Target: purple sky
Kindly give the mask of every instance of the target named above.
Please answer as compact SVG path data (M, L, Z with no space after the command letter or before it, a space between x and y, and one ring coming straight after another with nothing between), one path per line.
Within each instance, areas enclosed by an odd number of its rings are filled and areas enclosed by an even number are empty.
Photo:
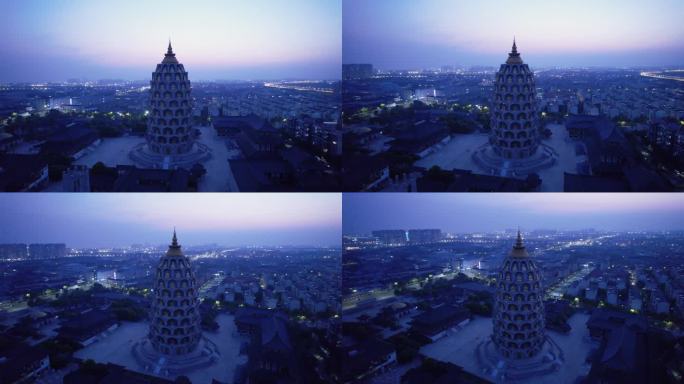
M225 245L339 245L341 241L341 194L278 194L256 193L149 194L124 193L106 194L49 193L45 194L19 193L0 193L0 243L63 242L72 247L117 246L146 243L164 245L169 239L175 225L181 243L187 245L215 243Z
M23 0L0 2L0 48L3 58L0 62L0 82L23 81L60 81L72 78L119 78L145 81L163 57L170 37L179 59L190 73L191 80L296 78L303 79L340 79L341 51L341 0L290 0L286 1L264 0L205 0L199 1L177 0L152 1L130 0Z
M411 69L437 67L444 65L479 65L496 66L505 61L514 35L524 61L534 66L635 66L684 65L684 2L680 0L599 0L548 1L528 0L480 0L476 1L454 0L343 0L343 63L369 62L382 69Z
M544 229L579 229L594 228L600 230L684 230L684 193L652 193L648 194L626 193L598 193L594 194L572 193L531 193L527 194L483 193L413 193L356 193L343 195L343 234L363 234L375 229L439 228L451 232L470 232L503 230L519 226L525 230Z

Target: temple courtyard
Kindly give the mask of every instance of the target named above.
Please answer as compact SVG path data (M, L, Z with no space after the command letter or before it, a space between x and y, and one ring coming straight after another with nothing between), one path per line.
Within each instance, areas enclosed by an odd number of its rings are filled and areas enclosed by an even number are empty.
M232 141L219 137L213 127L196 127L202 132L198 141L211 149L211 158L203 164L207 172L199 183L199 190L203 192L238 192L237 184L233 177L228 160L241 157L240 151ZM91 167L96 163L101 162L110 167L114 167L118 165L136 165L129 156L130 151L137 145L146 141L143 137L135 136L124 136L113 138L102 138L100 144L91 148L85 155L73 163Z
M476 348L482 343L487 341L492 333L492 318L476 317L458 331L452 331L448 335L437 341L421 348L421 354L439 361L449 362L460 366L470 373L491 381L496 381L484 372L481 364L477 358ZM547 375L535 377L524 380L508 381L512 383L525 384L572 384L580 376L587 375L591 366L585 361L591 351L599 346L590 337L586 324L589 314L579 313L572 316L568 321L572 329L567 335L547 330L547 335L551 337L563 351L564 361L559 371Z
M240 355L240 348L242 344L248 342L248 338L239 334L235 326L233 315L221 314L216 319L220 327L217 332L202 332L206 337L217 345L220 352L220 361L210 367L184 373L195 384L209 384L214 379L223 382L233 382L236 367L245 363L248 358L244 355ZM91 359L100 363L111 363L123 366L131 370L148 374L138 363L131 352L133 344L147 335L149 326L147 322L124 322L109 335L94 343L76 352L74 356L81 359Z
M537 172L542 180L541 191L546 192L562 192L564 188L564 173L578 173L578 165L586 161L586 155L578 154L578 143L570 138L563 124L549 124L545 127L552 131L551 138L541 141L551 147L557 152L558 156L556 164L550 167ZM436 165L445 170L458 169L471 170L475 173L484 173L473 159L473 153L481 146L488 142L488 134L476 133L474 134L452 135L452 139L433 153L417 161L415 165L421 167L430 168Z

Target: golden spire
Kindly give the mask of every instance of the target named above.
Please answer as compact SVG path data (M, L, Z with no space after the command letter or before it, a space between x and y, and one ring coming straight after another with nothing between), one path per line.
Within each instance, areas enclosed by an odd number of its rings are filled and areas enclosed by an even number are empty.
M508 64L521 64L523 63L519 53L517 50L517 46L516 41L514 36L513 42L512 49L506 62Z
M168 63L177 63L177 61L175 58L175 54L173 51L170 39L169 37L169 41L167 51L164 58L163 62Z
M516 257L527 257L528 255L524 244L523 241L520 229L518 227L516 242L512 249L510 253L511 256Z
M177 247L178 247L177 237L176 232L175 225L174 228L172 242L172 246Z
M524 248L523 242L520 229L518 227L517 236L515 247L518 248Z
M181 250L181 246L178 243L175 226L174 228L172 242L167 251L166 255L169 256L183 256L183 254Z
M514 36L512 48L512 52L510 53L517 54L518 54L517 49L515 38L515 36Z

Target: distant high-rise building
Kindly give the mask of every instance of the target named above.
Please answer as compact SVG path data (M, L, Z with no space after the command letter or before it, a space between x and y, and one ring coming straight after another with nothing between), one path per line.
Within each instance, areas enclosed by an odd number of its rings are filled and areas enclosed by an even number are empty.
M0 260L5 260L18 259L23 260L27 259L28 255L28 248L26 244L22 244L18 243L19 244L0 244Z
M188 168L195 164L206 160L211 155L208 147L196 141L196 132L193 126L192 112L193 102L191 95L191 86L188 75L183 66L177 59L169 41L168 48L163 60L158 65L152 75L146 137L146 143L138 145L131 153L131 158L144 167L149 167L169 169L180 167Z
M679 158L684 158L684 126L675 120L658 120L650 125L649 130L649 138L652 144L672 155Z
M189 260L182 252L174 230L172 242L166 254L160 260L156 270L151 311L150 339L152 344L158 352L169 355L182 355L192 352L196 348L201 336L198 290L197 282Z
M464 269L464 259L465 258L460 257L456 258L454 264L454 269L453 267L454 272L462 272Z
M376 237L381 245L404 245L407 243L406 230L378 230L372 232L372 236Z
M512 49L506 62L502 64L495 76L494 91L491 108L491 130L489 142L474 153L474 159L478 165L484 168L491 173L506 175L525 175L554 164L557 155L553 149L547 146L541 145L542 131L539 121L534 76L528 65L523 63L514 40Z
M440 241L442 238L442 234L441 230L437 229L412 229L408 231L408 241L411 243L417 244L432 243Z
M30 244L28 248L28 258L33 260L52 259L61 258L66 257L66 245L62 243L56 243L52 244L49 243L45 244Z
M513 359L527 359L535 356L540 352L545 341L545 320L543 302L543 291L541 285L541 272L535 261L531 259L524 245L519 230L516 242L510 253L504 260L498 276L497 287L493 312L493 331L492 340L503 357Z
M343 248L346 250L352 250L362 248L374 248L378 246L379 242L378 238L371 236L356 236L351 235L347 236L343 236Z
M441 65L440 72L443 73L454 73L456 69L454 65L443 65L442 67Z
M342 72L343 80L353 80L364 79L372 77L374 73L373 64L343 64L342 68Z

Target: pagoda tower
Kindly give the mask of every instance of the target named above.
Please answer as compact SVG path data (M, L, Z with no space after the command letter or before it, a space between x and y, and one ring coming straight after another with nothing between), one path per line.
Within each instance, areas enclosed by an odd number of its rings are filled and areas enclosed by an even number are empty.
M163 155L182 154L190 152L194 139L191 123L192 110L191 85L183 65L178 62L172 49L171 42L169 42L168 48L163 60L157 66L150 83L150 96L146 138L148 145L152 152Z
M156 270L151 307L150 341L155 350L165 355L183 355L194 351L197 346L201 336L198 293L197 282L189 260L183 253L177 239L175 228L172 241L166 253L160 260Z
M156 67L151 79L150 84L147 121L146 142L135 147L129 156L138 164L147 168L156 168L171 169L179 167L189 168L196 164L207 160L210 156L210 149L196 140L197 131L192 125L193 100L191 96L191 84L188 77L188 73L178 60L169 40L168 47L163 59Z
M493 312L493 330L492 339L498 351L504 358L513 359L527 359L535 356L541 351L546 339L545 334L545 320L543 302L543 291L541 285L541 273L536 263L529 255L524 245L520 231L518 231L516 242L508 256L504 260L499 272Z
M523 64L514 39L512 49L506 62L501 65L495 77L494 88L494 97L491 110L491 126L490 143L498 155L506 159L522 159L527 158L535 154L539 146L540 136L540 129L537 114L537 104L534 77L527 64Z
M541 169L549 167L556 163L558 155L550 146L541 143L542 137L542 128L539 120L534 75L527 64L523 62L514 39L511 51L505 63L501 64L494 78L494 92L491 99L490 116L491 129L488 142L473 153L473 159L478 166L485 169L487 173L503 176L517 176L524 177Z

